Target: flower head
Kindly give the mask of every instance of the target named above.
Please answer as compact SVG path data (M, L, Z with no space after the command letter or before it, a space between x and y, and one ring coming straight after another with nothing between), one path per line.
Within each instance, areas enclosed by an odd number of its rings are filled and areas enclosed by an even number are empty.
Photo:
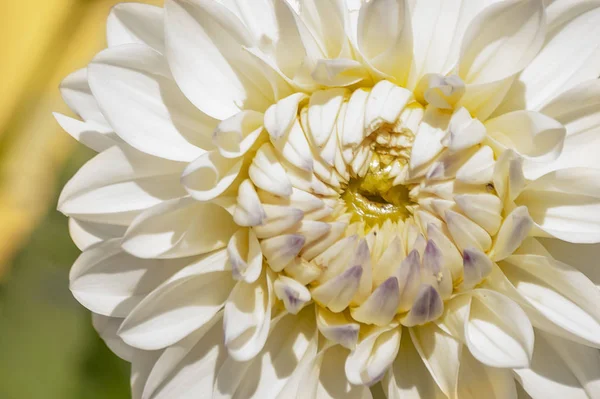
M481 1L335 0L167 0L164 9L134 4L118 5L108 18L108 48L62 83L64 98L82 120L56 115L60 124L78 140L99 152L64 188L58 208L69 217L72 237L83 252L71 271L71 291L94 315L94 325L114 352L132 362L132 395L143 398L214 397L267 398L371 397L370 387L380 382L387 397L455 398L516 397L521 387L533 398L600 396L600 295L598 274L588 264L600 239L600 171L597 157L600 129L600 31L600 9L595 3L554 1L547 8L542 0Z

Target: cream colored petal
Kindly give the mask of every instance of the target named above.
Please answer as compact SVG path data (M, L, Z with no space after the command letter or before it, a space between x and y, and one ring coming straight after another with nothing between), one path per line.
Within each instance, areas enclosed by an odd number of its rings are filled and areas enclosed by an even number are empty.
M296 315L305 306L306 306L311 299L310 291L303 285L291 278L280 275L275 281L273 287L274 293L283 303L287 311L291 314Z
M375 0L368 3L363 3L358 16L357 46L365 60L376 72L384 76L390 76L400 85L406 85L412 61L413 39L409 8L405 0Z
M500 368L517 368L529 366L533 353L534 337L533 328L525 312L514 302L505 296L490 290L479 289L474 291L468 322L465 328L465 336L466 344L475 358L487 365Z
M423 362L442 392L448 397L455 397L462 348L462 344L457 340L446 333L433 323L430 323L423 326L414 327L409 329L412 341Z
M529 234L533 226L533 222L526 207L522 206L514 209L510 214L506 216L500 229L497 235L492 249L490 255L493 261L499 261L511 255L521 244Z
M600 173L597 169L579 168L556 170L528 184L516 200L516 204L526 206L534 222L545 232L565 241L577 243L593 243L600 242Z
M304 236L297 234L286 234L262 240L261 245L262 251L271 269L277 272L281 271L285 267L298 255L305 242Z
M229 355L234 359L241 362L251 359L259 353L263 348L268 336L271 320L272 294L272 278L269 271L265 271L258 280L251 284L241 281L236 284L225 304L225 308L223 322L225 347L227 347Z
M346 375L350 383L357 385L365 385L370 386L382 379L385 373L394 360L399 349L402 332L402 328L393 325L384 327L372 327L354 349L348 357L345 364L345 369Z
M233 216L235 223L241 226L256 226L263 223L267 216L263 208L255 188L250 179L247 179L242 182L238 188L238 192L236 204L237 204Z
M492 245L492 241L489 234L484 229L474 222L462 215L450 210L446 210L445 215L448 228L453 239L459 249L463 250L467 248L474 247L479 249L485 252L490 249Z
M255 111L243 111L219 123L213 134L213 142L223 157L230 158L237 158L242 156L248 152L255 144L263 131L263 114Z
M515 381L512 372L506 369L493 368L480 363L467 351L463 351L460 361L460 365L457 390L457 397L463 399L496 398L517 399L517 393Z
M228 259L231 266L233 278L237 280L241 280L246 282L251 283L257 280L261 274L263 262L260 244L252 229L242 228L235 233L231 238L227 247Z
M343 313L334 313L324 308L317 307L317 325L321 333L324 337L333 342L341 345L348 349L353 350L358 341L359 335L360 325L349 318Z
M243 162L241 158L232 159L223 157L217 150L205 153L187 166L181 177L181 182L191 196L198 201L209 201L223 194L234 182L240 173Z
M249 169L249 175L251 180L257 187L276 195L287 197L292 194L292 186L287 175L285 170L279 161L275 153L274 149L270 143L264 143L259 149L255 155Z
M281 100L275 104L270 106L265 113L264 118L264 124L266 129L273 140L277 140L283 136L291 127L297 116L300 104L309 98L305 93L296 93Z

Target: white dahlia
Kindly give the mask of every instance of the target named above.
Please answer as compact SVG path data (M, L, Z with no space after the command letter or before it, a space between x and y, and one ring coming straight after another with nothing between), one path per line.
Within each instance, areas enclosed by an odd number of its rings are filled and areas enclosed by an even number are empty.
M94 314L94 325L115 353L132 363L132 389L134 398L366 398L386 394L388 398L600 398L600 271L595 243L600 243L600 5L592 0L370 0L166 0L164 9L137 4L116 6L108 20L108 47L61 85L65 100L81 120L55 115L66 131L100 154L84 165L63 190L58 209L69 216L72 238L83 251L70 274L72 294Z

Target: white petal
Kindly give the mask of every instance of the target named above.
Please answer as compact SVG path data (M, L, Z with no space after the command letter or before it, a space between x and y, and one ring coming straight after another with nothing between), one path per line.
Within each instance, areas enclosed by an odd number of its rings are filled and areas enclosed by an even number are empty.
M164 12L162 8L144 4L130 3L124 3L115 5L109 15L107 21L107 40L109 47L114 47L120 45L134 43L144 44L164 54Z
M464 263L464 277L462 287L467 290L472 288L488 276L492 271L493 267L493 263L485 253L473 248L468 248L463 251Z
M334 313L324 308L317 307L317 325L321 334L330 341L341 345L350 350L354 349L358 341L360 326L359 324L354 322L343 313Z
M577 2L563 2L573 6L575 12L565 14L564 19L561 23L555 23L548 33L546 43L537 56L521 73L499 109L500 113L518 109L524 109L537 110L557 96L582 82L597 78L600 73L600 51L599 46L600 28L598 22L600 15L600 9L597 4L588 2L577 5ZM589 40L574 40L586 36Z
M571 265L586 275L596 286L600 288L600 268L596 266L598 253L600 253L600 244L573 244L558 239L548 238L539 238L537 239L556 260Z
M411 8L412 14L412 24L414 43L414 64L411 71L409 89L413 89L426 73L436 73L447 74L455 65L459 56L460 46L465 32L470 23L477 14L490 4L497 0L463 0L457 1L431 0L426 2L414 1Z
M495 163L493 150L488 146L482 146L474 155L457 170L456 175L456 180L469 184L486 184L492 181L492 177Z
M117 332L123 320L124 319L105 316L94 313L92 315L92 323L94 328L110 350L122 359L131 363L135 349L124 342L117 334Z
M306 382L301 386L297 398L318 399L334 399L338 398L357 399L373 399L369 388L363 385L357 386L349 383L344 372L344 364L348 355L348 351L337 344L318 355L310 375Z
M54 112L53 114L60 127L78 141L97 152L101 152L115 145L122 145L123 141L108 126L92 121L82 121L68 117L62 114Z
M245 361L251 359L262 350L268 336L271 318L272 294L272 284L270 273L266 271L256 282L249 284L242 281L237 283L227 301L225 305L224 322L225 342L230 356L237 361Z
M304 171L311 172L313 171L313 158L310 146L308 142L303 129L298 119L297 119L292 123L292 127L286 131L283 136L276 140L272 140L273 145L281 155L281 157L288 162Z
M250 179L247 179L242 182L238 188L237 203L233 216L235 223L241 226L256 226L262 224L267 216L262 206L255 188Z
M144 350L152 350L161 349L174 344L211 320L214 316L223 306L234 285L230 270L226 270L226 251L219 251L200 258L193 264L185 268L173 276L149 295L136 306L122 324L118 334L128 344Z
M513 399L517 399L517 392L514 378L510 370L489 367L480 363L467 351L463 351L460 361L460 366L457 390L457 397L463 399L496 398Z
M311 95L308 107L308 131L313 141L317 146L322 147L328 140L334 129L336 122L342 103L347 95L347 89L333 89L318 91Z
M481 143L486 136L486 128L478 119L472 118L469 113L465 108L461 108L453 114L450 122L448 134L442 143L454 152L466 149L478 144Z
M287 315L274 321L267 341L263 350L251 361L240 363L231 358L227 359L220 369L215 384L213 393L203 392L213 399L232 398L273 398L282 397L282 390L294 388L286 385L296 378L301 377L298 374L303 372L310 361L315 357L317 349L317 341L314 311L309 308L297 315Z
M404 86L407 81L412 61L413 40L409 8L405 0L375 0L364 4L360 10L358 21L357 42L359 50L370 65L380 74L393 77L398 84Z
M243 160L239 158L235 159L225 158L217 151L211 151L203 154L197 159L188 165L181 177L181 182L192 197L199 201L209 201L217 197L230 187L238 176L242 166Z
M123 236L126 230L126 227L122 226L81 221L74 218L69 218L69 231L71 238L77 247L82 251L84 251L91 246L113 238L119 238Z
M356 147L362 142L366 134L364 127L366 107L369 95L369 91L362 89L358 89L353 92L348 101L344 119L342 135L341 134L340 141L342 147Z
M349 268L344 272L312 290L312 298L318 303L328 308L334 312L341 312L349 305L353 297L357 293L363 272L363 268L359 265Z
M304 93L296 93L283 99L268 108L264 115L264 124L266 129L273 140L277 140L283 136L291 127L297 116L300 104L309 97Z
M303 235L295 234L286 234L262 240L261 242L261 246L263 254L266 259L269 266L274 271L279 272L294 260L299 253L306 241Z
M527 207L534 222L543 230L553 236L569 242L580 243L593 243L600 242L600 171L594 169L580 168L574 168L555 171L541 177L527 185L523 191L515 201L519 205L523 205Z
M365 124L366 134L373 132L384 123L395 124L404 109L408 103L414 101L413 94L408 90L398 86L384 79L375 85L369 94L367 101L365 112Z
M165 6L167 27L165 36L167 57L174 76L185 95L200 109L215 118L224 119L230 117L242 109L251 109L263 112L273 101L271 88L250 54L245 51L243 47L252 47L251 35L237 17L221 4L212 1L202 0L191 3L178 0L167 0Z
M76 71L67 76L60 84L60 91L64 101L69 107L72 110L86 122L93 122L93 125L106 131L113 131L100 110L97 102L92 93L88 83L88 74L87 67Z
M476 359L489 366L503 368L514 368L527 367L530 363L533 352L534 337L533 328L525 312L514 302L505 296L490 290L479 289L474 291L468 322L465 327L465 338L467 346Z
M347 358L345 366L346 375L350 383L358 385L365 385L369 386L380 380L394 360L399 349L402 332L402 328L397 326L373 327L356 346L352 352Z
M510 148L529 160L537 162L548 162L556 159L561 154L566 133L565 127L557 121L540 113L532 111L514 111L486 121L485 126L493 144L501 148Z
M311 300L311 296L309 290L303 285L291 278L280 275L274 283L274 294L283 302L286 309L289 313L295 315Z
M415 297L414 302L409 312L402 320L402 324L409 327L423 325L438 318L443 313L444 305L440 294L436 288L431 285L425 284L421 284L418 292Z
M546 31L545 15L543 3L538 0L526 0L517 2L503 2L494 4L488 7L473 19L466 31L461 48L461 54L458 68L459 76L468 84L484 84L504 79L522 70L536 55L542 46Z
M400 348L392 367L388 372L388 376L387 380L384 379L383 385L389 399L446 399L447 397L442 392L423 363L417 352L409 334L406 330L402 335Z
M199 111L186 99L170 75L169 68L164 57L154 50L141 44L130 44L107 49L97 55L88 67L89 83L93 93L103 113L117 134L125 141L141 151L164 158L181 161L191 161L203 153L203 149L214 148L210 138L217 121Z
M479 193L475 194L459 194L454 197L456 203L464 213L467 216L492 235L495 235L500 227L502 220L501 211L502 213L503 204L501 200L495 195L484 193Z
M292 186L285 170L279 161L275 153L273 146L269 143L265 143L260 148L255 155L249 169L249 175L253 183L258 187L264 190L279 196L288 197L292 194Z
M130 380L132 399L141 399L143 394L144 387L147 381L152 368L163 351L154 351L134 350L131 366L131 373Z
M425 112L424 118L419 127L413 146L410 161L410 165L411 171L426 164L442 151L443 147L440 140L445 136L449 121L448 113L442 112L430 105Z
M583 274L572 267L542 255L513 255L505 260L502 264L502 270L508 279L525 299L527 303L541 313L548 321L587 342L591 345L600 346L600 311L596 305L600 299L600 290L587 278ZM540 324L539 328L547 328Z
M217 126L213 135L213 142L218 148L221 155L227 158L236 158L242 156L248 152L259 138L263 130L263 114L255 111L243 111L223 121Z
M181 198L161 203L139 215L132 223L124 236L123 247L126 251L140 258L166 258L181 257L206 253L224 247L237 228L229 213L217 205L210 203L201 203L188 198Z
M490 249L492 245L492 241L489 234L484 229L474 222L462 215L448 209L445 213L446 222L451 235L458 248L462 250L471 247L477 248L485 252Z
M557 341L566 345L558 352L556 347L549 343L557 339L544 334L536 334L536 345L531 368L515 370L516 377L527 393L536 398L560 399L558 398L588 399L596 397L598 393L592 381L586 379L598 372L598 355L597 350L584 347L578 348L567 341ZM565 350L569 350L569 362L559 354ZM581 370L581 366L590 368L585 371ZM577 364L571 363L576 359ZM585 388L590 389L587 393Z
M200 397L212 391L214 383L218 370L225 360L223 354L225 350L223 343L222 318L220 313L211 320L212 325L208 331L202 329L198 330L189 337L166 349L155 363L145 386L143 399L162 399Z
M152 259L148 260L136 258L124 252L121 248L119 239L112 239L97 245L83 252L75 262L70 272L70 289L77 300L93 312L108 316L121 317L126 317L133 308L148 294L164 281L190 262L189 260L178 260L168 261Z
M58 201L58 209L65 214L87 221L118 224L127 224L142 211L158 204L165 200L179 197L183 195L178 177L182 170L183 164L169 161L143 154L129 147L120 148L115 146L98 155L86 163L65 186Z
M409 329L411 338L414 345L422 360L443 393L452 398L456 390L462 345L459 341L442 331L438 326L433 323L429 323L423 326L414 327Z
M390 277L377 287L364 303L362 303L359 307L351 309L351 313L354 319L363 323L384 326L388 325L394 317L400 301L400 294L398 280L396 277Z
M563 150L559 157L553 162L542 164L525 164L526 172L529 178L535 178L555 170L576 167L587 167L594 168L597 164L597 154L600 150L600 102L600 81L595 79L590 81L586 81L558 96L548 104L543 107L540 111L563 124L567 130L567 137L565 138Z
M263 264L262 253L258 239L252 230L245 228L237 231L231 238L227 247L227 251L232 271L233 278L237 280L242 280L251 283L257 280L261 273Z
M514 209L510 214L506 216L500 229L495 239L494 245L491 251L491 257L493 261L499 261L511 255L521 244L528 235L533 226L533 222L526 207L522 206Z

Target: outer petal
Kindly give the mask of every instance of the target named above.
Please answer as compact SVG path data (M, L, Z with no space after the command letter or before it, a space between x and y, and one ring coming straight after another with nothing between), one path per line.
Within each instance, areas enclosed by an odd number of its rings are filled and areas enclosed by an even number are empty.
M529 305L536 309L549 322L563 329L591 345L600 346L600 311L596 305L600 300L600 291L593 283L577 270L567 265L542 255L513 255L501 264L502 270L508 279ZM553 332L552 327L538 323L537 327Z
M424 398L439 399L446 399L447 397L441 391L421 359L412 342L409 334L405 332L402 336L399 352L383 383L388 399L420 399Z
M114 47L120 45L134 43L144 44L164 54L164 11L162 8L149 5L134 3L124 3L114 6L107 20L107 41L109 47Z
M129 344L138 348L146 350L153 350L165 348L179 341L201 326L210 321L213 317L223 306L234 285L230 270L226 269L226 252L222 250L202 257L173 276L144 299L128 316L123 323L119 331L120 337Z
M124 237L123 248L130 253L141 258L175 258L206 253L226 246L228 241L237 228L230 214L219 206L211 203L200 203L186 197L164 202L139 215L131 224Z
M523 191L515 200L516 204L526 206L534 222L543 230L553 236L569 242L580 243L595 243L600 242L600 170L583 168L573 168L554 171L541 177L527 185Z
M192 197L199 201L208 201L213 199L224 193L233 183L238 176L242 167L243 160L240 158L232 159L223 157L219 151L211 151L204 154L194 161L185 169L181 178L181 182Z
M86 163L65 186L58 201L58 209L64 213L82 220L94 222L120 224L128 224L140 212L166 200L179 197L185 194L179 182L179 176L185 165L178 162L173 162L146 155L128 147L119 147L115 146L98 155Z
M564 398L583 399L590 399L599 396L598 387L600 364L600 357L598 350L575 344L544 334L537 333L536 338L536 346L531 368L527 369L519 369L514 371L517 378L525 390L534 398L560 399Z
M414 88L421 78L428 73L439 73L445 75L450 72L458 60L460 48L466 29L477 14L486 7L499 0L431 0L429 1L415 1L412 10L412 24L414 43L413 49L414 53L414 64L410 74L409 88Z
M107 49L98 54L88 67L90 87L104 115L120 137L134 147L149 154L178 161L191 161L203 153L203 149L210 149L214 147L211 141L211 135L216 125L216 121L196 109L184 96L172 78L166 61L162 55L149 47L139 44L130 44Z
M126 317L133 308L148 294L164 281L190 262L190 260L167 261L161 260L145 260L136 258L122 251L119 239L113 239L97 245L81 254L75 262L70 272L70 289L76 299L86 307L96 313L108 316L121 317Z
M117 334L117 332L123 320L120 318L109 317L94 313L92 315L92 324L109 349L123 360L131 362L132 360L135 349L124 342Z
M527 367L533 354L534 335L532 326L525 312L514 302L508 298L491 290L476 290L471 305L469 320L465 327L465 337L467 346L475 358L488 366L503 368L512 368Z
M557 3L570 3L575 5L571 11L562 15L560 23L554 22L549 31L545 45L534 60L523 70L498 110L498 114L512 110L523 109L538 110L558 95L582 82L597 78L600 74L600 6L594 2L582 2L577 6L576 1L562 1ZM548 13L552 12L550 7Z
M225 342L230 356L234 359L241 362L251 359L262 350L267 339L271 320L271 310L273 298L271 275L267 270L258 280L250 284L243 281L238 282L227 301L225 307L224 322Z
M299 378L304 371L306 365L315 357L317 350L317 341L316 328L313 309L307 309L297 315L287 315L273 322L270 333L264 348L258 355L248 362L241 363L229 358L220 368L214 388L214 398L254 398L258 399L295 397L290 394L298 387L294 380ZM287 391L288 397L283 393Z
M580 84L573 88L561 94L542 108L540 112L550 116L564 125L567 131L562 153L554 162L538 164L525 163L525 172L529 178L536 178L544 174L555 170L576 167L598 167L597 155L600 151L600 80L594 79Z
M492 5L487 8L472 21L465 34L461 49L461 54L458 69L459 76L468 84L483 84L499 81L519 72L533 59L542 46L546 30L545 15L542 0L529 0L517 1L513 0Z
M166 16L166 54L174 76L186 96L201 110L218 119L225 119L244 109L263 111L273 102L273 94L269 83L257 67L251 55L244 50L244 46L252 47L252 37L238 17L220 3L207 0L167 0L165 4Z
M511 148L529 160L540 162L547 162L555 160L561 153L567 129L559 122L543 114L531 111L515 111L487 121L485 125L494 148Z
M81 221L74 218L69 218L69 231L71 238L77 247L82 251L94 245L112 238L119 238L123 236L126 230L126 227L122 226Z
M222 317L219 313L206 325L209 329L203 328L198 330L183 340L165 350L162 355L152 364L143 393L142 399L166 399L192 397L201 398L211 391L219 368L226 359L226 353L223 343L223 336L221 323Z
M495 398L510 399L517 399L517 394L516 385L512 374L510 370L504 369L493 368L480 363L467 351L463 351L462 354L458 380L457 397L461 399Z
M360 11L358 22L358 48L369 64L379 73L394 78L397 83L402 86L406 85L412 62L412 50L413 42L409 8L405 0L374 0L363 5Z
M410 333L413 343L425 365L444 394L449 397L453 397L456 390L462 345L458 340L444 332L434 323L425 324L427 325L410 328Z
M93 122L107 129L111 128L99 109L98 104L92 93L88 83L88 72L85 68L76 71L72 73L63 80L60 85L61 94L66 104L78 115L86 122Z
M563 263L570 265L574 267L586 275L596 286L600 288L600 267L597 267L597 258L600 251L600 244L573 244L558 239L546 238L538 238L538 240L555 259Z

